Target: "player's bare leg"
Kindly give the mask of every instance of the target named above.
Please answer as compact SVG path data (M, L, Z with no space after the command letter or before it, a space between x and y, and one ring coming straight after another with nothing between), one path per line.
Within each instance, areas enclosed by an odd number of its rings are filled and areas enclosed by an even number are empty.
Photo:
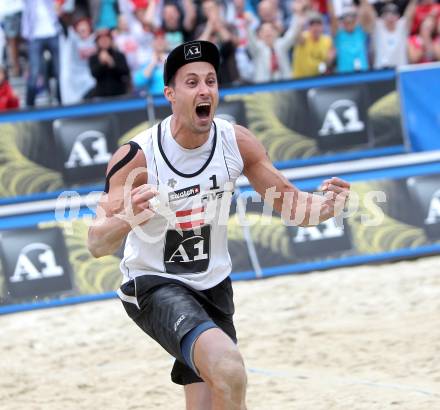
M211 328L202 333L194 344L194 363L211 392L212 410L245 410L245 398L247 378L243 360L238 348L228 336L221 330L217 328Z
M184 387L186 403L186 410L210 410L212 407L211 391L209 387L206 383L194 383L186 385Z

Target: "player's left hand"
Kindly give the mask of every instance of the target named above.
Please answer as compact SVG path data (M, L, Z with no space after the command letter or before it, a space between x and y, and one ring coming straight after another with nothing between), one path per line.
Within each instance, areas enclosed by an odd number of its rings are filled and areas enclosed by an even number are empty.
M327 191L331 192L335 192L336 194L343 193L344 193L348 194L350 189L350 184L349 182L337 177L332 177L332 178L324 180L321 185L320 190L325 192Z
M332 178L324 180L320 186L319 190L323 192L326 199L326 205L328 217L336 216L340 214L343 210L348 200L350 192L350 184L349 182L337 177L332 177Z

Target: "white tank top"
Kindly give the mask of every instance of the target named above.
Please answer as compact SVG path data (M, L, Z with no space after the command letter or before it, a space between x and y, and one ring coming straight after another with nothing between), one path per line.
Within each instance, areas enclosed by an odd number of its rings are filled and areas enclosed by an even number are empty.
M170 127L171 115L161 123L137 135L133 140L141 146L146 158L149 184L156 185L160 193L159 198L160 204L154 217L128 234L120 267L124 277L123 283L140 275L153 275L179 280L197 290L209 289L224 280L231 271L231 263L227 243L227 224L229 215L230 203L236 180L242 173L243 163L237 144L233 124L215 117L208 140L201 146L195 149L186 149L180 146L172 136Z

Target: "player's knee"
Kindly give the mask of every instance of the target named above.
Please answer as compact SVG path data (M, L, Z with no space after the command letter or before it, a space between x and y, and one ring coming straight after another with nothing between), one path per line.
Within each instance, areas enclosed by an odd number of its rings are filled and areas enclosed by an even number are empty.
M247 377L242 357L237 349L231 349L222 355L213 367L211 377L211 382L213 390L222 395L234 395L232 396L240 395L246 389Z

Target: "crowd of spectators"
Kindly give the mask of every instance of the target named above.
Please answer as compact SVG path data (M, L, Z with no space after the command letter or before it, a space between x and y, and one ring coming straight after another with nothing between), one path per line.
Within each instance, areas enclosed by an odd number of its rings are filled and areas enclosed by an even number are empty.
M49 91L55 102L66 104L76 103L84 100L129 94L160 94L163 89L162 69L168 52L183 41L200 39L213 41L219 48L223 62L219 78L222 85L264 82L329 74L397 67L404 64L440 61L440 4L432 0L167 0L1 0L0 8L0 110L18 107L18 101L8 81L8 76L25 78L26 88L25 104L29 107L34 106L39 93Z

